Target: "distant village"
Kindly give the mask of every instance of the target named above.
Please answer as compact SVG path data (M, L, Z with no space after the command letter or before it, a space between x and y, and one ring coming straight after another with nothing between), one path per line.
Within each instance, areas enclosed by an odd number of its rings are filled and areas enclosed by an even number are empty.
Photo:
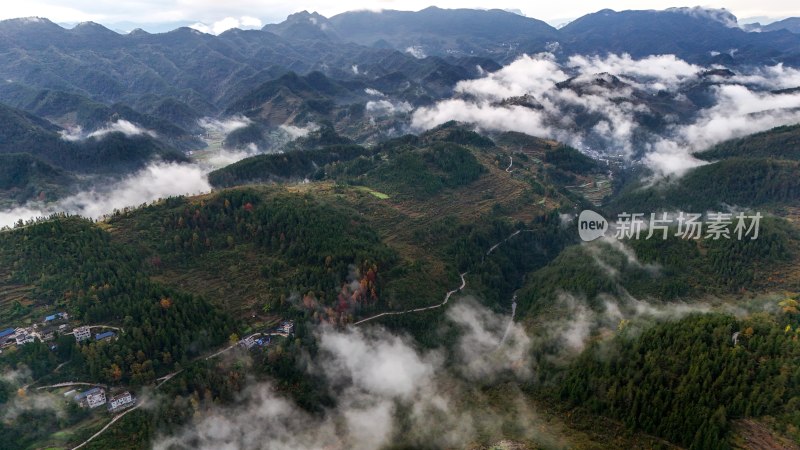
M42 321L26 327L9 327L0 331L0 354L6 349L13 346L22 346L38 340L45 343L54 341L57 335L72 335L77 342L89 341L100 342L116 339L118 328L105 325L86 325L69 328L69 314L65 312L58 312L44 317ZM109 413L114 414L136 405L137 398L128 390L109 391L104 385L90 385L86 390L71 389L63 394L65 398L70 398L83 408L94 409L104 405ZM276 327L270 331L254 333L238 341L238 346L248 350L269 346L273 336L288 337L294 333L294 321L284 320ZM85 383L65 383L57 386L72 386ZM54 350L56 346L53 342L49 349Z
M276 335L278 336L287 337L294 333L294 321L288 320L282 322L273 332L255 333L238 341L239 345L247 349L252 349L269 345L271 341L271 337Z
M55 339L56 334L65 335L73 335L77 342L93 339L96 341L102 341L112 339L116 337L116 331L102 331L92 335L91 329L96 328L99 330L113 328L101 325L93 326L81 326L67 331L68 327L69 315L65 312L59 312L54 314L46 316L41 323L36 323L27 327L11 327L3 329L0 333L0 351L10 346L14 345L21 346L33 342L37 339L43 342L49 342Z

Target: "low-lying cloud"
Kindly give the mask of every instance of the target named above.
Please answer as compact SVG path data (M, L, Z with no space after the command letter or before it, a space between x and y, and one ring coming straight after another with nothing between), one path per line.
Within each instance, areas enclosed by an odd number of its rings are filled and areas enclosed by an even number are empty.
M118 209L137 206L170 196L199 194L209 192L212 188L206 175L213 170L259 154L282 151L281 146L295 139L306 136L320 127L316 124L310 123L303 127L284 125L268 135L268 145L261 147L253 142L239 149L217 149L203 154L195 163L183 164L154 161L139 171L117 180L98 179L93 181L91 186L79 192L50 203L32 202L0 211L0 228L13 226L21 220L25 222L29 220L49 216L55 213L67 213L97 219ZM118 121L92 133L86 134L80 127L62 131L62 139L74 141L90 138L100 139L109 133L120 132L130 136L153 133L127 121ZM207 132L217 134L219 139L223 139L230 133L253 123L245 116L235 116L224 119L203 118L198 122Z
M126 120L121 119L114 122L110 122L106 126L89 133L85 133L81 126L76 126L59 132L62 139L70 142L74 142L90 138L101 139L107 135L113 133L121 133L128 137L146 135L155 138L159 137L156 132L139 126Z
M301 127L293 125L281 125L278 129L282 132L291 140L306 137L312 132L319 130L319 125L313 122Z
M211 190L205 171L196 165L158 162L152 163L143 169L108 186L94 188L62 199L56 202L41 206L29 205L0 212L0 227L11 226L19 220L26 220L62 212L93 218L98 218L115 210L131 206L135 206L169 196L207 192Z
M208 132L213 132L222 134L226 136L230 133L238 129L246 127L252 123L250 119L244 116L239 115L231 117L222 120L208 117L199 119L198 124Z
M720 67L703 67L688 63L672 55L652 56L637 60L628 55L610 55L603 57L574 56L563 62L557 61L553 55L545 53L534 56L524 56L500 70L478 79L459 82L453 97L413 111L411 122L412 129L426 130L451 120L471 123L482 130L517 131L536 136L557 139L594 156L618 157L628 161L642 161L658 175L679 174L704 163L691 155L717 143L774 127L800 122L800 92L785 89L800 86L800 71L779 65L749 69L735 74Z
M365 108L368 114L372 116L388 116L396 114L404 114L410 112L413 108L409 103L404 101L398 102L392 102L388 100L367 101Z
M253 385L245 391L239 404L213 410L174 435L156 440L155 449L280 448L303 449L374 449L400 442L413 447L448 448L463 448L480 438L489 422L498 431L503 423L511 425L528 437L543 442L553 442L553 437L541 431L541 422L527 404L512 401L497 412L487 406L476 411L464 405L483 395L471 385L470 380L489 380L512 365L527 365L527 339L521 329L513 332L518 343L509 343L508 349L498 348L506 319L491 312L473 300L459 299L458 305L448 312L448 323L456 327L460 336L455 361L456 371L466 377L462 378L452 372L442 349L421 350L411 338L390 332L380 327L337 329L326 325L317 330L319 352L308 370L322 378L335 398L336 406L319 415L310 415L276 392L269 383ZM520 370L518 376L528 376Z
M204 33L218 35L228 30L236 28L243 29L260 29L263 25L261 20L255 17L249 16L243 16L239 17L227 17L218 21L208 24L202 22L198 22L191 25L188 27Z
M89 138L101 138L108 134L117 132L122 133L127 137L142 135L148 135L152 137L157 137L157 134L153 131L138 126L126 120L121 119L109 124L105 127L93 132L88 135Z

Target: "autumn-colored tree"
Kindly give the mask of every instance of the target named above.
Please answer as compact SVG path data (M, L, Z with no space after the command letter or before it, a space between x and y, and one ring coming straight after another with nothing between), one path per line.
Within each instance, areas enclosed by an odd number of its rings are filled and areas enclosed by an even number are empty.
M108 370L108 375L111 380L116 381L114 382L119 381L122 377L123 373L121 368L116 364L112 364L110 368Z
M797 300L791 298L787 298L780 302L779 301L779 305L784 313L789 314L798 314L800 311Z

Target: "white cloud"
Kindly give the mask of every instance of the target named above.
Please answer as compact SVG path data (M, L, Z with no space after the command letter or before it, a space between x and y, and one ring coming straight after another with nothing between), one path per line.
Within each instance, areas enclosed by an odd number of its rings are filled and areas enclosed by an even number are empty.
M396 114L401 114L410 112L413 108L408 102L403 101L394 103L387 100L379 100L375 101L367 101L365 108L368 114L375 116L384 116Z
M226 136L230 133L238 129L246 127L252 123L250 119L244 116L238 115L225 119L221 120L208 117L201 118L198 122L200 126L209 132L219 133Z
M372 10L388 9L419 10L434 5L444 8L483 8L487 6L485 0L439 0L435 2L428 0L409 0L402 2L381 2L377 7L375 1L359 0L332 1L328 0L310 0L301 4L284 0L230 0L223 2L216 0L139 0L133 1L87 0L27 0L22 2L5 2L0 10L0 18L36 16L47 17L56 22L76 23L89 20L109 25L133 22L144 26L178 22L212 24L224 17L257 17L265 23L277 22L285 19L287 15L305 9L318 12L328 17L349 10L367 9ZM502 6L510 10L518 10L529 17L534 17L542 20L563 22L563 18L576 18L599 9L596 3L576 0L545 3L520 0L510 0ZM711 0L703 3L710 8L727 8L740 17L768 16L774 18L782 18L800 15L800 8L795 0L766 0L756 3L751 0ZM601 6L618 10L642 9L644 4L631 0L609 0ZM666 0L653 0L644 7L657 9L674 6L674 2Z
M236 28L243 29L260 29L263 25L260 19L249 16L242 16L238 18L232 17L224 17L226 18L214 22L210 25L202 22L197 22L189 26L189 27L204 33L218 35L230 29Z
M460 359L458 367L461 373L469 379L487 381L508 369L521 379L530 376L531 364L529 354L532 344L522 325L511 320L509 316L493 313L470 298L462 298L447 311L447 318L458 326L462 332L456 347Z
M503 423L510 424L529 438L549 440L552 436L541 431L541 420L522 402L505 404L501 411L484 408L475 411L469 407L482 394L451 371L441 350L421 351L411 338L389 332L379 327L355 328L340 331L324 325L316 333L319 351L308 370L322 379L335 399L336 407L325 410L323 414L310 415L276 393L270 384L253 385L242 395L243 401L228 408L214 408L206 414L199 414L194 422L175 435L157 439L155 449L180 448L214 449L221 448L285 448L299 450L325 448L376 449L401 440L411 447L464 448L479 438L480 430L490 422L500 428ZM458 305L448 312L448 320L457 327L459 333L457 371L472 379L490 380L498 373L511 369L520 376L527 376L528 339L519 327L504 348L498 349L506 318L495 314L471 300L459 299Z
M71 127L67 129L59 131L61 138L66 141L75 142L90 138L101 139L107 135L113 133L122 133L128 137L145 135L156 138L158 136L156 132L151 130L146 129L124 119L120 119L90 133L85 133L81 126Z
M673 89L679 86L681 82L685 81L695 76L702 68L684 61L673 55L662 55L652 56L637 60L626 54L620 55L611 54L604 57L575 55L570 57L566 66L579 71L583 74L610 73L619 76L632 77L637 80L643 80L636 86L655 91L665 89Z
M629 159L639 158L659 175L681 174L704 163L690 155L722 141L779 126L800 122L800 93L773 93L766 90L800 86L800 72L780 65L751 69L731 77L703 74L709 69L687 63L671 55L635 59L628 55L609 55L605 57L573 56L562 66L549 53L533 56L524 56L500 70L479 79L459 82L455 89L456 95L429 107L419 108L412 113L411 127L419 130L427 129L451 120L466 122L485 130L514 131L555 139L592 154L620 156ZM700 80L706 77L720 86L707 88L713 104L694 115L685 114L684 118L650 110L646 98L664 91L674 94ZM643 114L661 117L666 123L653 131L642 126L639 117ZM695 108L681 92L669 100L678 110Z
M86 137L91 138L101 138L108 134L117 132L122 133L127 137L142 135L148 135L152 137L157 137L157 135L154 131L145 129L125 120L121 119L109 124L105 127L88 134ZM69 140L74 139L74 135L71 136L62 134L62 138ZM81 131L79 127L77 131Z
M407 48L406 47L405 52L418 59L422 59L426 57L427 56L423 48L419 46L411 46Z
M371 88L365 88L364 92L368 95L376 97L385 97L385 94L381 92L378 90Z
M213 153L205 162L212 168L219 168L224 167L250 157L263 153L255 143L250 143L243 149L236 150L226 149L221 149L218 151Z
M241 149L218 149L203 154L196 163L186 164L152 162L140 171L115 181L98 180L89 188L54 202L43 204L37 202L0 210L0 228L13 226L19 220L25 221L62 212L92 218L99 218L118 209L133 207L162 198L179 195L188 195L208 192L212 189L206 176L210 171L262 153L279 151L282 145L318 129L318 125L311 123L304 127L282 126L269 136L268 148L260 148L253 142ZM230 132L248 125L250 120L243 117L233 117L223 120L205 118L200 121L200 125L210 132L220 133L223 139ZM132 135L149 133L127 121L119 121L87 136L100 138L110 132L117 131ZM86 139L80 128L62 132L62 138L68 140Z
M308 136L308 134L319 129L319 125L315 123L310 123L303 127L300 127L292 125L282 125L278 128L282 131L287 134L290 139L296 139Z
M60 136L63 140L71 142L75 142L80 140L84 138L83 130L80 126L77 126L59 131Z
M752 85L775 90L800 87L800 70L794 68L786 67L781 63L772 66L768 66L753 68L749 73L743 74L737 74L730 79L735 82L747 85ZM719 78L715 78L715 81L724 81Z
M682 7L668 8L667 11L675 12L691 16L697 18L713 20L722 24L730 28L735 28L739 27L736 17L728 11L724 9L716 9L697 6L693 7Z
M130 206L137 206L141 204L170 196L186 194L194 194L211 191L211 187L207 180L205 171L196 165L169 163L153 163L140 171L106 187L97 187L62 199L54 203L39 207L26 206L0 212L0 227L11 226L18 220L26 220L38 217L43 217L58 212L66 212L92 218L98 218L115 210Z

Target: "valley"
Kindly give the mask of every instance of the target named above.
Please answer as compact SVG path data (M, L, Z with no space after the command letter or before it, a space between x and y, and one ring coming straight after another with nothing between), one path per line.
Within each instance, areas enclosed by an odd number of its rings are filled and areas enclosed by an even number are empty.
M800 438L800 167L800 38L786 21L778 31L748 31L728 10L684 9L592 12L560 28L510 11L430 8L415 12L362 10L329 16L302 11L259 29L229 29L212 34L188 26L163 33L117 32L92 22L66 27L44 18L0 20L0 449L327 449L796 448ZM621 233L636 214L666 214L663 237ZM579 234L578 215L587 209L608 226L606 234L590 241ZM686 234L686 214L698 213L706 233ZM736 214L760 218L737 239Z

